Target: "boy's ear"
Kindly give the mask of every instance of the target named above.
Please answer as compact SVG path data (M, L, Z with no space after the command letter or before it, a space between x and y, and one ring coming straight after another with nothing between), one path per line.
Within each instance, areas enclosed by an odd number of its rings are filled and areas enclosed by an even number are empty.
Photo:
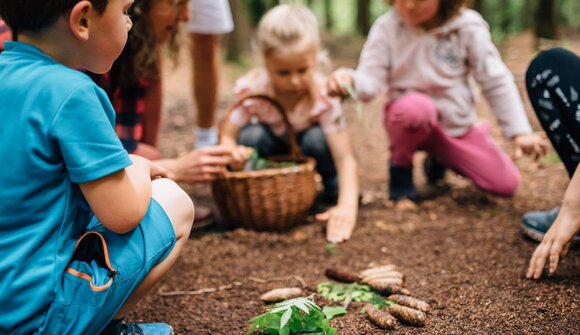
M68 19L70 28L72 32L75 37L82 41L87 41L90 35L89 32L91 25L92 14L95 10L93 7L91 2L87 0L81 0L72 8Z

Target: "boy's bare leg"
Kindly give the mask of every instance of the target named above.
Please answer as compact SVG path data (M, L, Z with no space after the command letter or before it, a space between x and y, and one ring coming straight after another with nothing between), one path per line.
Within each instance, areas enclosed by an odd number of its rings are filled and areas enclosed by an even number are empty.
M117 319L124 317L135 305L163 276L173 265L176 261L188 239L192 225L194 216L194 209L193 204L189 196L174 182L168 179L165 178L152 181L152 196L160 205L165 211L172 223L176 237L176 242L174 247L164 261L154 267L131 295L114 318Z

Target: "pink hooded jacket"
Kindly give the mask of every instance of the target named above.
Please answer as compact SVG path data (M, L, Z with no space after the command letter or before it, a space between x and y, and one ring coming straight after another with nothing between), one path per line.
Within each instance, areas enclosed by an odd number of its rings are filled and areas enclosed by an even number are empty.
M478 13L469 9L464 9L460 14L443 25L429 31L410 27L404 23L395 9L378 18L373 25L362 51L357 69L353 74L356 92L360 99L367 101L373 98L386 88L388 101L393 101L409 91L423 92L432 98L438 110L441 125L451 136L458 137L466 133L477 121L475 106L476 93L475 81L479 84L483 93L498 121L504 136L508 138L532 131L523 107L522 102L512 76L492 42L488 25Z

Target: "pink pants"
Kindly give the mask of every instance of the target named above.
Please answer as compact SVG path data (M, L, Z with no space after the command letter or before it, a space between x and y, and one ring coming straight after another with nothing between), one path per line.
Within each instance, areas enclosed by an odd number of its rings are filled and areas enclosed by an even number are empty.
M421 93L412 92L387 105L384 112L384 123L390 139L391 163L403 167L411 166L414 153L418 150L424 150L434 156L450 169L472 180L477 187L496 195L509 197L514 195L519 183L520 177L519 172L509 157L496 144L490 134L490 124L486 122L476 125L465 134L459 137L451 137L441 127L438 121L436 108L430 97Z

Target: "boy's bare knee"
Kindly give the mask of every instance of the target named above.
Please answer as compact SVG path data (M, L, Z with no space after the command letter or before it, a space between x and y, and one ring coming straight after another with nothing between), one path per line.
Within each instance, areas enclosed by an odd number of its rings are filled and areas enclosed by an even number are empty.
M163 178L152 181L152 196L161 206L165 211L169 218L174 228L177 240L178 239L189 236L190 231L192 226L195 212L192 200L186 192L173 181L165 178Z

